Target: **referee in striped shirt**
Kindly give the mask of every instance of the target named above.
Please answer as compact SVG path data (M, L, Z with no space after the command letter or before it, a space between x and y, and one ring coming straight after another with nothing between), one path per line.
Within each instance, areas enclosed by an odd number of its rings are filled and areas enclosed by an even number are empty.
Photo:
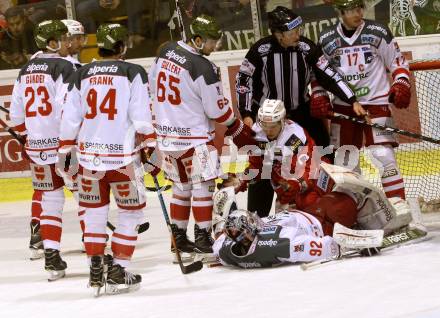
M251 47L240 67L236 80L236 90L239 110L245 124L252 126L255 121L258 110L265 99L278 99L283 101L286 107L287 116L307 130L318 146L329 146L329 136L327 128L322 120L314 117L323 117L331 107L330 100L326 91L327 90L356 107L358 103L352 90L337 71L333 69L323 55L321 48L317 46L310 40L301 36L302 18L286 7L279 6L268 14L269 27L273 35L262 38ZM248 210L257 211L260 216L265 216L269 214L273 197L273 190L268 179L249 184L248 193ZM311 87L311 96L309 92L309 83ZM314 114L309 113L311 108Z

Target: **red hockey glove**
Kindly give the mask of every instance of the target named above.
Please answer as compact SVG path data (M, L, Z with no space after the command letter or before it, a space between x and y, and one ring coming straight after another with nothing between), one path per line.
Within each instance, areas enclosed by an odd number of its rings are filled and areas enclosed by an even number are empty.
M328 95L325 91L318 91L314 93L312 93L310 101L310 113L312 117L319 118L326 118L329 110L331 110L332 105L331 107L330 99Z
M401 109L408 108L410 103L411 95L411 86L408 80L404 78L398 78L393 84L390 90L389 97L389 102L394 104L397 108Z
M232 124L227 127L227 130L225 135L228 136L232 137L234 144L239 148L240 148L247 145L255 145L257 144L254 138L255 133L253 132L251 128L244 124L241 120L236 118Z
M293 202L296 196L301 190L301 185L299 181L295 179L289 180L284 179L281 174L281 163L276 163L273 167L271 176L272 180L271 180L274 187L274 191L277 193L277 197L278 201L282 204L288 204Z

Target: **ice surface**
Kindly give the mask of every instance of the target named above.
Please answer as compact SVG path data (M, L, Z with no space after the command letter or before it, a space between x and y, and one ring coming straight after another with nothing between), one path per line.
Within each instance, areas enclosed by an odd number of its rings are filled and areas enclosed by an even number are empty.
M395 249L376 257L346 260L304 272L294 265L271 269L243 270L220 267L206 268L199 272L188 275L182 275L178 266L171 264L169 237L156 195L150 192L145 217L151 224L150 229L140 236L131 269L143 275L142 289L130 294L93 298L91 289L87 288L88 278L88 268L85 254L81 253L81 236L74 200L66 200L63 225L62 256L68 265L64 279L49 284L42 260L28 261L28 244L30 212L30 202L6 203L0 204L0 318L46 318L89 317L93 318L172 317L206 318L219 317L291 317L324 318L343 317L440 318L440 223L431 222L429 227L432 231L431 239L425 242ZM110 214L112 221L116 224L116 214L114 208ZM245 202L242 195L240 201Z

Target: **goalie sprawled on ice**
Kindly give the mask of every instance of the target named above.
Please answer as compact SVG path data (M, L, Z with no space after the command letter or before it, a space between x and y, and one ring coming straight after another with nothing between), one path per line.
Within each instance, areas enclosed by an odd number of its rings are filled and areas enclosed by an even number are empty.
M216 240L212 249L223 265L230 265L245 268L270 267L284 263L310 262L322 259L335 259L348 249L354 249L367 256L379 250L374 247L381 247L383 234L388 235L405 229L411 221L410 209L406 201L399 198L387 199L379 189L366 181L359 175L347 169L322 162L318 181L325 191L317 201L303 211L288 208L271 217L259 218L256 214L237 208L233 187L224 188L217 193L214 199L214 218ZM359 229L353 232L350 228Z

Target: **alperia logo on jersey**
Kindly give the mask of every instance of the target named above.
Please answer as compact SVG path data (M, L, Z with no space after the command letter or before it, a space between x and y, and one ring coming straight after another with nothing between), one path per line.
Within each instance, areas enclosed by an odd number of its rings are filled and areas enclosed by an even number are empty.
M36 64L33 63L29 64L26 70L26 72L33 73L31 72L38 71L42 71L46 72L48 68L48 65L46 63L42 64Z
M167 51L167 53L165 55L168 59L177 61L178 62L181 64L183 64L187 61L185 57L177 54L174 50L170 50L172 51Z
M386 36L388 35L388 33L385 28L382 27L377 25L369 25L368 24L367 29L372 30L376 30L382 33Z
M94 75L98 73L116 73L118 70L118 66L114 65L104 66L100 66L96 65L89 69L89 70L87 74L90 75Z

